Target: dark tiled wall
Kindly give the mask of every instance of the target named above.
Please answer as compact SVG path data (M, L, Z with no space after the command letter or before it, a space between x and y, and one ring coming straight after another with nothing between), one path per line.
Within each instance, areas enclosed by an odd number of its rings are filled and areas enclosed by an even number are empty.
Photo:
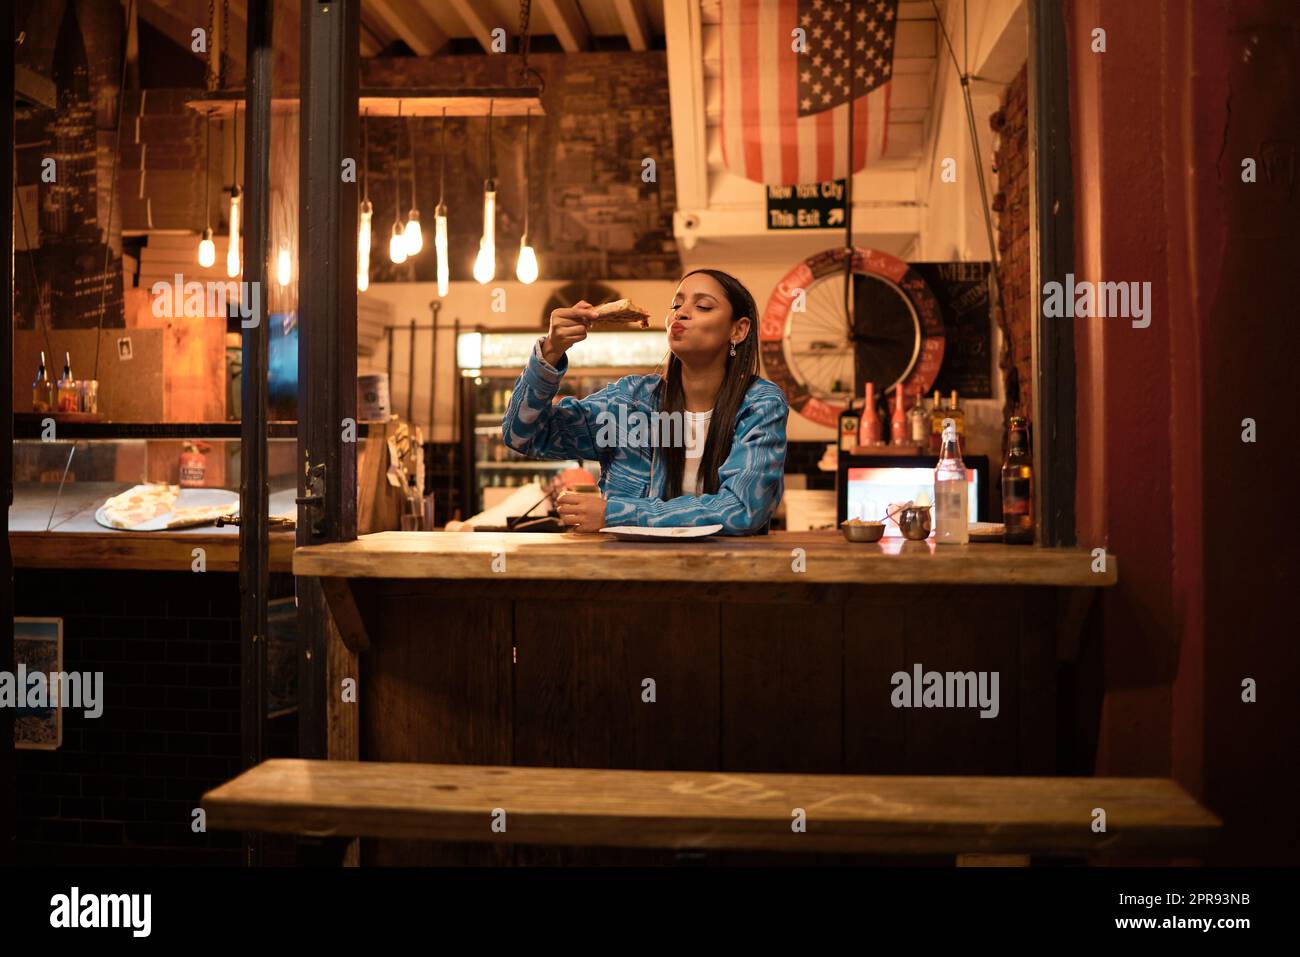
M239 587L236 573L18 570L14 573L17 615L64 618L63 666L66 671L104 671L103 715L91 720L74 708L63 711L63 746L54 752L22 750L17 754L18 834L22 858L30 862L238 863L240 836L229 832L193 833L190 824L202 793L239 772ZM292 751L292 719L267 726L278 752ZM273 587L273 593L293 586L286 576Z

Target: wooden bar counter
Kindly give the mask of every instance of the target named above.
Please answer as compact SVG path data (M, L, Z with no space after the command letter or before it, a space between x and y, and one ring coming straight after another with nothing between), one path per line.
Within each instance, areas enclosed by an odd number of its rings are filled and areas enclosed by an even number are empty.
M385 532L347 542L295 549L294 574L320 577L340 636L331 655L331 681L359 678L356 705L331 692L330 756L342 759L573 767L866 774L1050 774L1056 769L1056 675L1058 660L1072 656L1089 595L1116 582L1117 562L1109 556L1102 572L1089 551L979 544L952 547L921 543L850 544L833 531L664 543L619 542L606 536L511 533ZM921 671L998 673L997 714L982 718L978 707L894 707L891 677ZM394 845L363 852L363 859L387 862L437 860Z

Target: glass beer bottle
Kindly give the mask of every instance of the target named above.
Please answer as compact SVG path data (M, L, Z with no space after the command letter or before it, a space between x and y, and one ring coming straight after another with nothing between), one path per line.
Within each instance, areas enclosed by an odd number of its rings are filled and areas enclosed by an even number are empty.
M941 456L935 470L934 484L935 536L936 544L966 544L969 540L969 505L967 473L961 455L960 444L954 421L950 418L943 421Z
M1002 468L1002 499L1004 530L1004 542L1008 544L1032 544L1034 540L1033 487L1033 469L1028 437L1027 422L1024 417L1016 416L1010 419L1007 455Z

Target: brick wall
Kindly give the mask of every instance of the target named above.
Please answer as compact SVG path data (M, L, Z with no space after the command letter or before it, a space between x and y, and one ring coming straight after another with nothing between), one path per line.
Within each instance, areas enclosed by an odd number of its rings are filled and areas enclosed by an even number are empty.
M1026 70L1023 66L1005 92L1001 106L989 119L996 138L994 159L997 177L997 191L994 196L1004 307L1002 321L1003 345L999 363L1006 386L1004 418L1014 415L1029 417L1032 406L1032 338L1033 297L1030 268L1027 79Z
M238 863L240 835L230 832L193 833L190 815L204 792L240 771L239 594L238 575L115 571L42 571L19 569L15 573L16 614L64 618L63 670L104 672L103 715L88 720L80 710L64 709L62 747L53 751L17 751L18 837L21 859L29 863ZM297 737L292 718L268 723L272 753L292 753ZM274 576L273 594L293 587L289 576Z
M497 183L498 277L512 276L523 224L525 180L528 190L530 240L537 250L542 279L586 277L676 280L682 268L671 226L676 202L666 53L622 51L571 54L535 53L528 62L544 77L543 114L532 116L525 169L525 117L496 117L492 124L492 171ZM435 258L425 253L396 267L386 253L395 208L404 216L410 203L412 165L425 231L431 238L443 156L439 118L401 119L372 117L366 121L369 161L369 194L375 211L371 260L371 282L434 280ZM482 190L486 173L486 119L448 118L445 185L452 280L469 280L482 226ZM465 54L461 56L368 58L362 61L362 87L389 89L499 87L519 85L518 57ZM654 179L643 179L643 160L654 159Z

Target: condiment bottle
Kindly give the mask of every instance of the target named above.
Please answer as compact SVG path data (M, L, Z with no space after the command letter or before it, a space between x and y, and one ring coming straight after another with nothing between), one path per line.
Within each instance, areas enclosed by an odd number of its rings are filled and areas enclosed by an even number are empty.
M865 386L865 396L859 428L859 446L865 446L880 444L881 426L874 400L874 383L868 382Z
M951 419L944 419L943 424L941 455L935 470L935 536L937 544L966 544L969 540L969 502L966 470L961 457L960 444L955 425Z
M45 353L41 351L39 364L32 386L32 411L37 412L50 412L54 403L52 384L48 376L46 366Z
M65 352L65 365L57 385L57 409L61 412L76 412L78 408L78 398L76 384L72 377L72 372L70 366L70 353Z
M904 398L903 387L900 382L895 388L895 401L890 419L890 444L899 445L904 444L907 440L909 430L907 412L904 407Z
M190 442L185 442L179 462L179 486L193 488L203 487L206 476L206 448Z

